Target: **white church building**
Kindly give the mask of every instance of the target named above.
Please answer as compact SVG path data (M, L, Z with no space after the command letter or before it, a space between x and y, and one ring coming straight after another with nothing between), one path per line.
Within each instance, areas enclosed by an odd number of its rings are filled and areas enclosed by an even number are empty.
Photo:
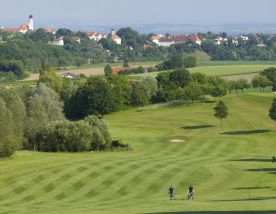
M33 31L34 29L34 22L33 15L31 15L30 14L29 19L27 24L21 24L19 28L7 28L1 27L1 30L13 33L18 33L16 32L24 33L24 34L28 31Z

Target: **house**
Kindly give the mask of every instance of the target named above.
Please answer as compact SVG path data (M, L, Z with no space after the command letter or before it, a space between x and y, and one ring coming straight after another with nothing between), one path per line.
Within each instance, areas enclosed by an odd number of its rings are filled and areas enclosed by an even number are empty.
M162 36L163 35L153 36L149 40L156 44L160 46L164 46L167 47L173 44L181 44L185 43L189 41L195 42L196 44L201 45L202 42L198 35L184 35L174 34L176 35L172 35Z
M188 41L188 35L171 35L167 36L168 39L172 39L175 43L176 44L182 44Z
M161 38L161 36L152 36L150 37L150 41L151 41L156 44L159 45L159 42Z
M188 39L194 42L199 45L203 44L202 43L202 42L198 35L190 35L189 34Z
M112 29L110 36L109 34L109 39L113 40L113 41L119 45L123 44L122 43L122 41L120 37L115 33L114 29Z
M230 38L232 39L232 44L237 45L239 45L238 37L234 37Z
M73 73L68 72L61 75L63 78L73 79L78 77L79 76Z
M162 38L159 40L159 44L157 45L164 47L168 47L176 43L175 42L173 39L166 38Z
M20 24L19 31L20 32L24 34L28 31L29 31L29 26L26 24L22 24L21 26Z
M88 39L93 40L97 42L104 38L107 38L108 37L107 34L100 33L94 32L86 32L86 35L90 38Z
M214 44L218 45L227 44L228 42L228 38L224 38L219 36L220 37L215 38L214 40Z
M248 41L249 39L249 37L247 36L241 35L240 38L244 41Z
M56 38L52 41L47 44L49 44L59 46L64 46L64 41L63 37L58 37L60 38Z

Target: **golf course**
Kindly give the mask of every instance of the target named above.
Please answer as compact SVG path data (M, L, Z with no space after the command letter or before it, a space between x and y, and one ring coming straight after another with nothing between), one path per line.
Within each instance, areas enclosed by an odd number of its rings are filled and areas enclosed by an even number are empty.
M214 115L214 109L217 99L209 98L206 102L192 103L175 102L136 108L108 115L104 117L108 124L113 137L131 145L134 151L115 152L68 153L42 153L27 151L21 151L9 158L0 160L0 213L123 213L262 213L276 213L276 163L271 162L272 156L276 155L276 122L269 118L268 113L274 94L270 93L261 94L249 92L238 95L228 95L222 98L229 110L229 116L221 122ZM194 187L195 193L195 200L187 200L187 189L191 183ZM175 187L175 200L169 201L168 189L171 184Z

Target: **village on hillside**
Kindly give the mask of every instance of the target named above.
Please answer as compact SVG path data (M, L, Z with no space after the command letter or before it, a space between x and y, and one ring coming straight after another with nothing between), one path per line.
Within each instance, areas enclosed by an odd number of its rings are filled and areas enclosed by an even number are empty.
M161 47L168 47L172 45L183 44L183 43L192 42L200 46L207 38L203 37L200 33L196 34L164 34L166 35L161 34L157 35L153 34L149 39L148 37L148 42L144 45L144 49L152 46L149 44L155 44ZM219 33L216 37L212 39L214 44L221 45L231 43L235 45L238 45L240 41L248 41L249 38L247 34L241 35L229 36L224 33ZM122 40L116 33L113 28L110 33L106 33L98 32L94 31L86 32L85 33L89 39L98 42L102 39L110 39L116 43L116 44L120 45L122 44ZM8 28L1 26L0 29L2 31L13 33L21 33L25 34L29 31L34 31L35 27L34 26L34 19L33 15L30 15L27 24L22 24L18 27ZM54 36L53 40L49 44L60 46L64 46L64 37ZM259 42L257 45L259 47L267 47L263 43L260 35L254 35ZM49 28L44 28L44 31L56 35L57 30L53 28L47 27ZM81 43L81 37L75 36L70 38L79 43ZM275 38L276 35L272 34L274 35L269 35L270 38ZM131 45L129 48L132 49Z

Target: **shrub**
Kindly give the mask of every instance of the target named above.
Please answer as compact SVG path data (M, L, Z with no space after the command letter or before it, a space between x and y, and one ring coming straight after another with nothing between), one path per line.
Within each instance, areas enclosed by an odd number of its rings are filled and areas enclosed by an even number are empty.
M118 140L114 140L113 142L112 140L111 150L116 151L131 151L134 149L128 144L124 144L122 141Z
M110 150L112 142L111 136L108 130L107 126L104 121L94 116L90 116L84 120L71 122L72 121L59 121L53 122L49 124L39 132L38 132L36 137L37 141L37 150L47 152L73 152L96 151L101 151Z
M148 73L151 73L157 71L154 67L149 67L147 70Z
M14 75L18 77L19 79L24 77L25 73L24 70L24 66L22 62L23 61L9 60L10 61L6 60L2 60L4 61L0 61L0 72L7 73L11 72L15 74Z

